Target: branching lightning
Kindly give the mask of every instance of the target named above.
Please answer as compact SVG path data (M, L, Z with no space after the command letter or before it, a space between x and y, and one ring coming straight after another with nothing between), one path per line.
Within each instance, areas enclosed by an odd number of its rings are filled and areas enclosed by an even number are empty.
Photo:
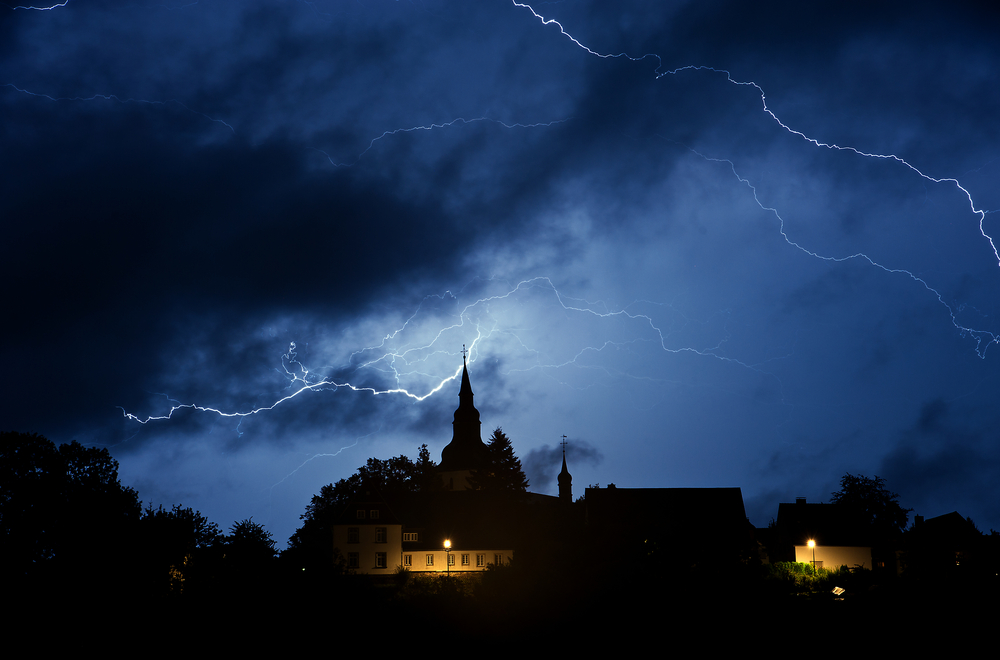
M396 387L382 388L352 383L349 379L315 374L299 360L294 341L282 356L282 371L288 381L287 393L270 404L239 413L194 403L174 403L166 414L143 417L122 410L124 417L141 424L172 418L175 412L187 409L216 414L220 417L242 419L274 408L307 392L341 388L374 396L398 394L416 401L424 401L461 375L460 367L428 388L418 391L403 385L401 365L409 366L411 353L424 354L440 343L446 333L471 322L470 311L510 297L529 287L543 287L550 290L559 306L567 312L603 318L620 317L641 323L653 332L662 350L671 353L687 352L728 362L767 374L760 366L719 354L725 339L705 348L670 346L663 330L651 316L628 311L628 307L613 311L597 311L594 304L581 305L559 292L548 276L521 280L502 294L477 298L463 307L455 324L443 327L425 344L398 352L386 348L389 342L403 331L420 311L419 307L402 326L385 336L380 344L354 351L348 361L354 370L383 366L388 368ZM768 105L765 91L756 82L735 80L729 71L708 66L688 65L664 71L661 55L649 53L636 57L623 53L602 53L585 45L556 20L545 17L528 4L512 0L512 6L529 11L543 26L553 26L575 46L597 58L623 58L636 62L654 58L657 63L653 73L655 79L690 71L724 75L730 84L754 88L760 96L763 111L783 130L817 147L853 153L860 157L895 161L928 182L954 186L964 194L973 213L978 216L980 234L988 241L999 266L1000 256L995 240L985 230L985 217L990 211L977 208L971 192L956 178L931 176L898 155L869 152L855 147L829 143L807 135L784 123ZM934 287L911 271L883 264L861 252L840 256L822 255L791 239L786 232L784 219L776 208L767 205L760 199L753 183L739 172L732 160L710 157L693 150L694 154L710 162L728 164L737 180L749 188L758 206L778 219L780 235L787 244L813 257L824 261L837 262L860 259L888 273L905 275L932 293L947 310L956 329L975 338L977 355L983 359L989 346L1000 341L1000 335L960 324L954 309ZM386 130L370 140L367 146L350 162L337 162L327 153L318 149L335 168L350 167L356 164L381 141L399 134L442 129L489 121L508 129L549 127L566 122L569 118L537 123L508 123L485 116L467 118L460 117L444 122ZM30 91L8 83L4 85L24 94L51 100L80 102L100 100L151 105L175 104L235 131L229 123L194 110L177 100L153 101L98 94L87 97L58 97ZM497 329L497 325L486 327L476 322L475 335L469 347L475 357L479 343ZM609 341L602 345L582 347L571 359L545 367L557 367L575 363L585 352L600 351L617 343ZM48 6L17 6L10 9L47 11L66 6L70 0ZM437 349L450 355L454 352ZM365 358L355 365L356 358Z
M212 122L221 124L229 128L235 135L235 130L233 126L221 119L214 118L204 113L190 108L183 103L175 99L169 99L165 101L149 100L130 98L124 99L112 94L97 94L87 97L56 97L46 94L33 92L29 90L20 88L10 82L0 86L9 87L24 94L49 100L55 102L65 101L76 102L86 102L98 100L113 101L123 105L132 103L143 105L162 105L175 104L187 111L201 116Z
M53 10L58 8L65 7L69 2L69 0L64 0L64 2L47 6L43 6L39 7L35 6L9 6L13 10L27 10L46 11Z
M540 122L528 124L518 123L509 124L499 120L483 116L470 119L457 118L447 122L387 130L378 136L372 139L367 147L355 157L354 161L349 163L336 163L329 154L324 151L315 149L325 156L334 167L351 167L357 164L365 154L373 148L377 142L385 138L396 134L447 128L459 123L465 125L480 122L491 122L501 125L506 129L548 127L569 121L570 118L561 119L548 122Z
M779 232L787 244L813 257L828 262L844 262L859 259L890 274L903 274L921 285L929 292L947 309L955 328L959 330L962 336L967 334L975 338L977 356L985 359L986 351L991 344L1000 343L1000 335L983 330L979 330L961 325L956 317L954 309L945 301L942 295L922 278L905 269L890 267L878 262L862 252L837 257L820 254L805 247L788 236L785 230L785 221L776 208L767 206L759 199L756 188L749 180L738 173L735 164L727 159L714 158L706 156L692 149L688 150L709 162L724 163L728 164L737 180L751 190L755 201L761 209L774 215L779 222Z
M661 72L662 60L659 55L651 54L635 57L624 54L603 54L588 47L574 37L556 20L546 18L534 10L530 5L512 0L514 6L528 10L544 25L555 25L566 38L589 54L602 58L614 58L623 57L636 62L654 56L660 63L655 72L656 79L686 71L707 71L725 75L728 82L740 86L753 87L760 95L763 111L784 130L816 146L832 150L847 151L866 158L889 160L897 162L927 181L938 184L952 184L965 195L972 213L979 216L979 232L988 242L1000 267L1000 253L993 238L986 233L984 226L987 211L976 207L971 193L955 178L947 177L937 178L927 174L898 155L869 152L850 146L844 146L826 142L809 136L785 124L768 106L765 92L761 86L752 81L739 81L734 79L729 71L701 65L688 65ZM791 240L785 231L784 220L775 208L766 206L758 197L756 189L748 179L737 173L734 163L726 159L710 158L692 150L696 154L708 161L728 163L739 181L750 188L758 205L764 210L774 214L779 221L779 230L784 240L790 245L816 258L834 262L861 259L886 272L904 274L930 291L948 311L954 326L964 336L968 334L976 339L976 354L983 359L990 345L1000 342L1000 335L986 331L964 326L958 322L953 308L944 299L941 293L923 279L906 269L889 267L860 252L850 255L838 257L820 255Z
M242 418L272 409L308 391L344 388L373 395L400 394L419 402L434 394L460 375L460 367L429 389L417 392L403 386L398 365L409 364L408 354L418 352L422 354L434 348L444 334L465 324L472 309L511 296L526 287L543 286L551 290L557 302L565 311L602 317L620 316L645 323L656 334L661 349L670 353L689 352L735 363L743 367L760 371L758 367L717 353L724 340L709 348L668 347L663 331L649 315L631 313L625 309L614 311L596 311L592 305L577 305L561 294L548 277L537 277L519 282L505 293L479 298L465 305L454 324L443 327L426 344L399 352L384 350L388 341L402 333L420 310L416 310L399 328L385 336L380 344L355 351L348 360L353 365L355 358L366 356L354 369L359 370L380 364L388 367L397 387L381 388L356 385L347 380L315 375L298 358L294 341L282 358L282 367L290 392L269 405L242 412L227 412L217 408L192 403L173 405L166 414L142 418L123 410L125 417L143 424L171 418L174 412L185 409L214 413L222 417ZM818 147L851 152L863 157L896 161L929 182L951 184L963 192L973 213L979 216L980 232L989 242L1000 265L1000 258L994 241L983 228L986 211L976 208L972 195L956 178L934 178L897 155L866 152L855 147L823 142L785 124L768 106L765 91L756 82L735 80L729 71L706 66L689 65L661 72L662 60L656 53L633 57L626 54L604 54L591 49L573 36L556 20L543 17L529 5L513 1L514 6L528 10L544 25L555 25L570 42L592 55L600 58L623 57L636 62L652 57L657 59L656 78L688 71L706 71L726 76L727 81L735 85L753 87L760 95L763 111L784 130ZM785 231L785 221L777 209L767 205L759 198L757 189L750 180L738 172L735 164L730 160L710 157L692 150L698 156L710 162L727 163L738 181L749 188L759 208L776 216L783 240L791 246L817 259L834 262L860 259L888 273L906 275L932 293L947 310L956 329L975 338L977 354L982 358L991 344L1000 342L1000 336L960 324L954 311L939 292L924 279L905 269L887 266L861 252L843 256L822 255L791 239ZM506 128L550 126L567 120L530 124L509 124L483 116L471 119L459 118L446 122L388 130L373 138L352 163L339 163L323 152L334 167L348 167L355 164L381 140L400 133L427 131L486 121L497 123ZM566 362L547 366L557 367L572 364L587 351L599 351L615 343L610 341L599 347L584 347ZM476 335L470 346L470 355L475 356L478 343L495 329L476 326ZM119 100L116 96L100 98Z
M561 293L548 277L541 276L520 281L503 293L480 297L462 306L454 323L441 327L428 342L399 351L386 348L389 342L403 333L420 312L422 304L396 329L384 336L380 343L353 351L346 362L354 372L379 367L388 369L397 387L380 388L355 384L347 380L317 375L299 360L296 343L291 341L288 351L281 356L282 372L287 379L290 392L269 405L241 412L227 412L215 407L191 403L173 405L167 413L143 418L122 409L125 418L144 424L170 419L176 411L189 410L212 413L224 418L243 418L273 409L305 392L344 388L354 392L365 392L374 396L398 394L416 401L423 401L460 377L462 369L459 365L454 372L421 391L414 391L401 385L403 364L407 369L417 361L426 361L428 354L455 355L454 351L437 347L447 332L463 328L467 323L474 326L474 335L469 344L470 364L474 363L479 352L479 344L501 329L496 321L489 324L471 319L474 308L488 308L490 304L510 298L529 289L542 289L550 292L557 305L564 311L601 319L620 317L635 321L648 328L662 351L675 354L691 353L720 360L770 376L759 364L751 364L718 353L725 341L721 340L711 347L669 346L667 334L651 315L630 312L628 308L603 312L594 307L605 307L601 302L577 302ZM527 369L515 369L511 371L557 368L575 363L579 357L588 352L599 352L610 346L620 346L623 342L606 341L602 346L590 346L580 349L572 358L559 363L537 364ZM424 298L453 298L454 294L449 291L442 294L433 294ZM515 334L515 340L531 352L537 353ZM405 375L413 375L414 371L407 371Z

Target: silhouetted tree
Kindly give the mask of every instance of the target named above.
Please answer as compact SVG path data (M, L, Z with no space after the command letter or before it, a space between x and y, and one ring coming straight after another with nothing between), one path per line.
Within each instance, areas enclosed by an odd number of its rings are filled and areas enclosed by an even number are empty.
M289 549L283 552L304 566L320 567L333 565L331 528L333 519L341 513L347 505L369 491L379 492L384 498L389 499L434 489L440 481L426 443L419 448L417 463L404 455L397 456L386 460L371 458L350 477L322 487L319 493L313 496L300 518L304 524L289 538Z
M9 575L18 578L48 574L64 584L86 582L96 587L98 582L108 584L114 571L124 571L141 509L135 490L121 486L118 477L118 465L106 449L86 448L75 441L58 447L40 435L5 432L0 435L0 523L3 535L2 562Z
M211 571L211 555L214 548L223 542L223 537L217 525L209 521L198 511L175 504L172 509L165 509L161 506L154 510L150 505L145 509L139 527L139 549L148 582L147 589L154 593L167 591L180 592L186 589L185 583L194 578L201 578Z
M62 485L63 478L57 450L53 443L38 434L4 433L0 439L0 520L3 530L2 557L3 565L16 572L27 571L54 557L59 545L56 522L61 515L58 492Z
M863 475L852 475L848 472L841 480L841 490L832 493L831 502L849 508L862 520L866 522L879 541L888 541L898 538L907 525L908 513L913 509L903 509L898 502L898 494L888 490L884 480L880 477L869 478Z
M420 492L429 492L440 490L442 486L442 481L437 471L437 463L430 458L430 453L427 444L423 443L418 451L418 459L416 463L416 489Z
M893 568L897 559L896 554L907 522L909 509L902 508L898 502L898 494L890 491L885 486L885 481L880 477L869 478L863 475L852 475L848 472L841 480L841 490L832 493L831 502L848 509L860 523L866 525L870 534L873 565L877 569L887 569L887 575L895 575Z
M277 553L272 535L261 524L253 522L251 518L234 523L231 529L231 534L225 539L227 559L240 565L247 566L260 565L274 559Z
M503 432L501 427L497 427L487 444L488 454L488 466L473 473L470 480L470 485L473 489L496 493L502 493L513 494L526 492L529 484L523 471L521 463L514 451L510 440Z

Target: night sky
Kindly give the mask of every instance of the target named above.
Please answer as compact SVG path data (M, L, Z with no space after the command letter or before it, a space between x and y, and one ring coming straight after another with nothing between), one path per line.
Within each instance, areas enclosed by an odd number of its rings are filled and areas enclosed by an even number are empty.
M930 517L956 510L986 531L1000 528L1000 345L1000 14L993 3L831 2L545 2L529 7L502 0L467 2L71 1L48 9L0 5L0 267L3 279L1 428L108 448L144 503L193 506L225 528L252 515L284 545L311 496L373 457L412 456L426 442L435 460L450 439L464 344L485 438L500 425L512 440L535 491L555 494L561 436L567 435L575 497L589 484L629 487L742 487L751 522L765 526L784 500L826 501L845 472L880 475L914 513Z

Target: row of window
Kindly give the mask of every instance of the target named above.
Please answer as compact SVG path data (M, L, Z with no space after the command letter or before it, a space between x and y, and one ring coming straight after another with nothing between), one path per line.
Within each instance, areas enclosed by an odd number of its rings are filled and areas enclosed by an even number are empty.
M356 552L348 552L348 568L355 569L360 568L360 553ZM387 553L378 551L375 555L375 568L387 569ZM476 554L476 566L479 568L486 568L486 553ZM461 556L461 566L471 566L471 557L470 553L463 553ZM427 553L425 557L425 565L428 567L434 567L434 554ZM403 557L403 567L412 567L412 554L405 554ZM456 555L448 553L448 566L456 566ZM501 554L494 554L494 563L498 565L502 564L503 559Z
M487 564L486 560L487 554L476 554L476 566L483 569ZM470 553L463 553L461 556L461 566L471 566ZM425 555L425 566L430 567L434 566L435 555L429 553ZM412 567L412 554L403 554L403 563L404 567ZM448 566L456 566L456 555L449 553L447 557ZM498 565L502 564L502 554L494 554L494 563Z
M356 527L348 527L347 543L360 543L360 528ZM381 527L375 528L375 543L387 543L387 528ZM403 533L403 542L414 542L418 541L418 533L413 532L411 533Z
M360 543L360 528L356 527L349 527L348 529L347 542L353 544ZM375 530L375 543L387 543L387 528L383 527L377 527Z
M356 552L348 552L348 568L355 569L360 568L360 554ZM387 553L383 552L377 552L375 555L375 568L387 568Z
M379 519L379 510L375 509L368 512L368 517L371 519ZM362 509L356 510L356 515L357 519L365 519L366 515L366 510Z

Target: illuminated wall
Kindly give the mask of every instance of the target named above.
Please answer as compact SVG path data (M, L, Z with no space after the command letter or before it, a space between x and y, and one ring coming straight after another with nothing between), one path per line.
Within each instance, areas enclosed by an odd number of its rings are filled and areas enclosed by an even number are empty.
M348 563L349 570L359 573L382 574L390 574L399 564L402 547L402 525L387 523L382 524L375 521L361 521L357 524L339 524L333 526L334 546Z
M815 559L818 567L834 570L842 566L854 567L859 566L870 570L873 566L870 547L834 546L827 546L817 545L815 549ZM796 562L810 563L813 561L813 550L806 545L795 545Z
M448 569L446 553L444 549L436 550L404 550L399 564L414 572L457 573L476 572L485 570L487 565L495 563L499 560L503 565L508 563L512 560L513 551L509 549L471 549L465 550L458 548L448 552L454 561Z

